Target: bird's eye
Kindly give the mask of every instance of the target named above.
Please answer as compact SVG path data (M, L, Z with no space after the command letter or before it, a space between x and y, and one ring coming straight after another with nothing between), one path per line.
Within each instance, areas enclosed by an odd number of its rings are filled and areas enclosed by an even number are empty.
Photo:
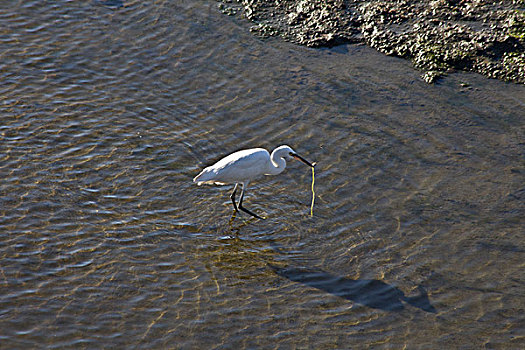
M291 152L288 153L290 154L288 155L293 156L293 153Z

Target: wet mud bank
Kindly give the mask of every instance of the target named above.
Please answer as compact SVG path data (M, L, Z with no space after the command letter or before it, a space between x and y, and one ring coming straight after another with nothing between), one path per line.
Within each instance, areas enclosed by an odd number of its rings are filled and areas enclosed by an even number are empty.
M525 84L525 0L493 1L470 0L466 1L453 0L419 1L383 1L329 0L316 1L302 0L219 0L219 7L224 14L244 16L255 24L251 28L252 32L262 37L279 36L286 40L311 47L334 46L349 43L365 43L385 54L410 59L416 68L421 70L424 81L432 82L444 74L456 70L476 72L488 77Z

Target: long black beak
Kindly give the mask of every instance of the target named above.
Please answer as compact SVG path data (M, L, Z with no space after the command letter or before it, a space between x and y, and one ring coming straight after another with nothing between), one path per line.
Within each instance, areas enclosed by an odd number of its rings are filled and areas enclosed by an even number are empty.
M299 155L295 153L290 154L296 159L301 161L307 165L311 167L314 167L316 163L313 163L313 164L308 161Z

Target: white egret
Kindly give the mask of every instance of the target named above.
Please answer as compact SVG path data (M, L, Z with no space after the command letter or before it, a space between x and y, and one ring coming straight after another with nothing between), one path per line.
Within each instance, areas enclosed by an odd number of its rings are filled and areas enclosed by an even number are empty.
M257 218L262 219L261 217L242 206L243 198L250 181L262 176L263 175L278 175L286 168L286 160L298 159L311 167L316 166L300 156L290 147L286 145L278 146L271 154L266 149L260 148L256 148L237 151L223 158L214 164L204 169L192 180L199 185L204 184L214 184L218 185L235 184L234 189L230 197L232 201L235 211L241 210ZM240 183L242 188L239 204L237 205L235 199L237 188Z

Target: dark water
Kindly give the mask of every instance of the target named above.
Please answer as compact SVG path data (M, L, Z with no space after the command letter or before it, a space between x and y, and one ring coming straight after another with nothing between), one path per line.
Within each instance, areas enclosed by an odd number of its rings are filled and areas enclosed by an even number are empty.
M435 85L424 84L408 62L383 56L361 45L315 50L272 40L264 42L250 35L247 22L221 14L214 1L9 1L0 12L0 348L225 348L389 348L517 349L525 347L525 246L523 233L525 212L525 88L469 74L454 74ZM292 163L283 174L252 183L244 205L269 219L260 222L239 214L231 224L230 187L196 187L191 181L201 168L238 149L261 146L270 149L287 143L308 159L317 161L315 217L309 217L311 173L302 163Z

